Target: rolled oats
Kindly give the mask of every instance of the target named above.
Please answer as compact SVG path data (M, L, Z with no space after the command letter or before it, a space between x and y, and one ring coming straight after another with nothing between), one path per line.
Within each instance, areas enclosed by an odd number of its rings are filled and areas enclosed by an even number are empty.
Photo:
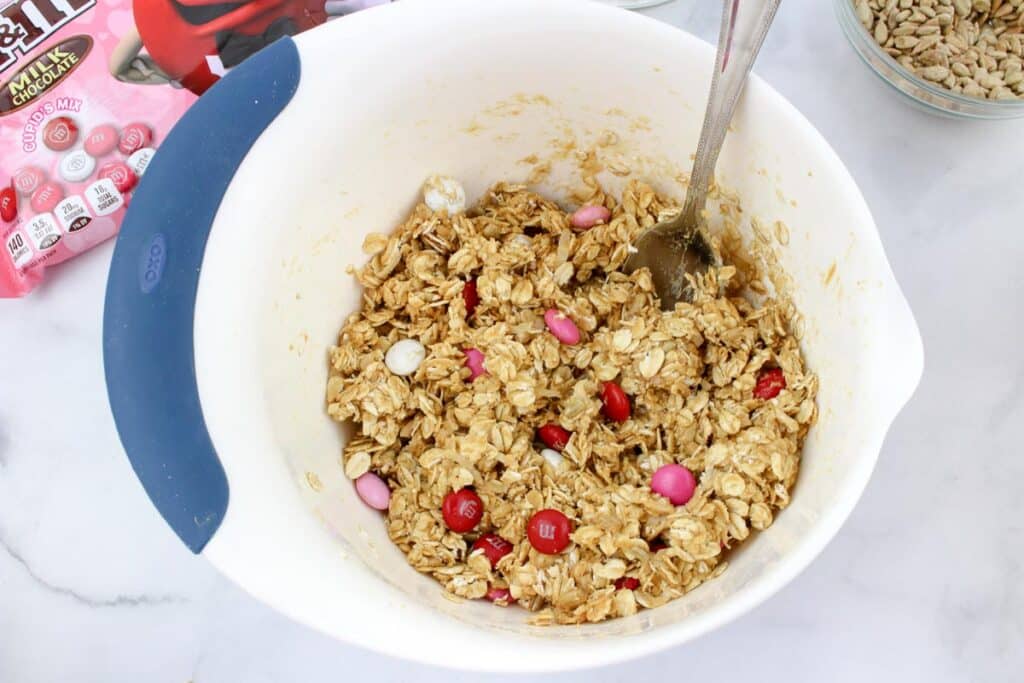
M816 416L817 377L807 371L791 325L797 314L789 301L757 296L758 305L740 294L768 291L736 233L719 236L727 266L698 280L696 300L662 313L648 271L620 272L634 238L676 206L644 184L630 181L618 203L589 178L583 202L609 208L611 219L582 232L572 230L569 214L553 202L516 185L498 183L468 213L435 212L421 203L393 234L368 236L363 247L372 260L356 276L365 289L361 310L348 318L331 350L326 409L333 420L354 422L357 432L343 450L343 468L351 479L373 471L392 489L386 531L414 568L435 578L452 599L473 599L504 589L541 624L575 624L631 615L677 598L724 571L726 553L754 530L764 530L787 503L798 473L802 443ZM573 523L572 544L559 555L540 555L525 537L528 519L544 507L562 511ZM484 515L472 533L458 534L446 528L441 510L445 494L471 485L483 501ZM651 473L669 462L685 466L697 476L697 488L689 502L678 507L651 490ZM384 364L386 351L402 339L418 339L427 353L410 377L395 377ZM633 417L618 424L601 415L601 385L615 380L630 397ZM544 313L553 308L572 318L582 337L577 345L560 344L545 327ZM535 432L544 424L557 423L572 433L555 468ZM768 367L784 370L787 388L769 402L752 396L760 372ZM515 547L494 566L470 545L483 533L496 533ZM741 213L737 197L716 187L722 215L738 222ZM485 373L471 379L462 351L473 347L483 353ZM472 277L480 299L469 316L461 292ZM759 224L755 249L770 255L765 227ZM639 581L635 589L615 590L623 576ZM784 226L775 225L776 239L785 242Z

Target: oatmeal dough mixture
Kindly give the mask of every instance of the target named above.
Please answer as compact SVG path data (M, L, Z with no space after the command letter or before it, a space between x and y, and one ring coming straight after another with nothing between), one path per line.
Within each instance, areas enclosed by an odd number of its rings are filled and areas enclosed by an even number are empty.
M365 289L362 309L347 319L331 352L327 398L329 416L356 424L356 434L344 449L343 464L364 502L385 511L387 532L415 569L435 578L451 596L522 606L537 624L597 622L662 605L723 572L728 551L771 522L788 503L798 472L803 441L816 416L817 378L807 370L792 328L793 305L758 295L751 304L749 275L728 264L698 281L696 301L662 313L646 269L628 276L620 271L633 238L675 205L634 181L618 202L591 182L591 196L573 213L519 185L497 184L469 211L440 201L421 203L393 234L368 236L364 248L373 258L356 276Z

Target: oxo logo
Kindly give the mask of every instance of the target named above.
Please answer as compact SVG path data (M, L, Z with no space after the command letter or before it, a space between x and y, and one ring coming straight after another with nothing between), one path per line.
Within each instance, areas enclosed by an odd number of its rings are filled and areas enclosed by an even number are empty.
M141 290L144 294L148 294L154 290L161 280L166 262L166 242L162 233L155 233L146 244L140 254L139 269L139 282Z

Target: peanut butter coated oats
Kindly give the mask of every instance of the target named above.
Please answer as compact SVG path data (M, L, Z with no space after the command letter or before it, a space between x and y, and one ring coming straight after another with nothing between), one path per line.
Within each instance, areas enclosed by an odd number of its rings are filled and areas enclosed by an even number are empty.
M431 575L453 596L521 605L537 624L597 622L662 605L723 572L725 552L767 526L790 501L805 436L816 417L817 378L808 371L790 324L797 314L790 303L760 296L751 304L749 268L724 267L700 279L696 301L662 313L646 269L628 276L620 271L633 239L676 205L633 181L618 202L591 181L585 220L521 186L498 183L471 210L451 216L421 203L392 235L369 235L364 245L372 260L356 275L365 289L362 308L347 320L330 355L327 403L331 418L356 424L356 434L344 449L343 463L347 477L379 476L392 491L385 519L388 534L416 570ZM693 474L684 505L652 490L652 474L668 464ZM396 375L385 361L389 349L408 340L423 351L410 374ZM722 192L723 213L739 214L738 202ZM579 335L565 332L565 318Z

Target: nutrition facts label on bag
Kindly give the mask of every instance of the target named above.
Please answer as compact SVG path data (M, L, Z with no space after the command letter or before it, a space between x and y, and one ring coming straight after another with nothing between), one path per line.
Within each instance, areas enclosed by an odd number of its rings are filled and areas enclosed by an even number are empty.
M90 185L86 191L86 198L90 207L97 216L106 216L118 210L124 203L123 196L117 189L112 180L105 178Z
M91 222L92 216L86 207L82 197L75 195L67 198L63 200L56 206L55 211L56 216L62 228L67 232L75 232L84 228Z
M39 251L43 251L55 245L60 239L62 233L55 220L53 214L49 213L44 213L36 216L28 222L28 233L34 247Z
M15 230L7 239L5 243L6 250L16 267L20 267L26 264L32 258L32 251L26 239L20 231Z

